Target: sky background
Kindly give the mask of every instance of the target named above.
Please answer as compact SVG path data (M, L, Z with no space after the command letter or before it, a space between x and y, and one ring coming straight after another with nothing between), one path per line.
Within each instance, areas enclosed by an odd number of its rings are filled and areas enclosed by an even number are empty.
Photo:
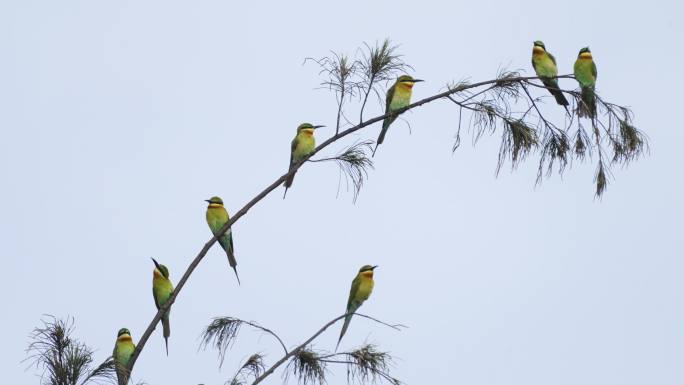
M407 383L500 384L680 384L684 382L684 265L681 249L684 186L680 145L684 138L679 112L682 87L682 2L596 2L469 1L375 2L75 1L0 1L0 230L2 326L6 340L0 358L5 383L38 384L37 371L23 363L29 333L45 313L76 318L76 335L96 349L98 362L110 355L118 328L129 327L136 342L155 313L150 287L154 257L169 267L174 283L210 236L204 219L205 199L219 194L233 213L287 169L290 141L299 122L335 125L335 95L319 88L318 68L302 61L336 51L353 55L361 44L391 37L417 76L427 80L414 88L415 100L440 92L449 81L492 79L501 67L520 68L530 73L531 42L541 38L558 60L561 73L569 73L579 48L590 45L598 68L598 92L608 100L633 107L636 125L650 136L651 154L626 169L618 167L602 201L594 199L593 165L576 163L562 178L555 176L535 188L536 156L511 173L506 167L497 179L494 174L500 135L485 136L474 148L466 137L460 150L451 154L458 112L450 102L438 101L406 113L413 132L400 120L392 127L356 204L343 188L337 198L338 170L333 164L305 164L284 202L279 189L251 210L234 228L236 255L243 284L238 287L220 248L212 248L173 306L169 358L158 328L136 365L133 378L152 384L223 384L250 353L266 353L269 364L280 358L279 346L268 337L244 328L221 370L214 351L198 351L200 331L214 316L228 315L258 322L278 332L291 348L344 310L350 283L361 264L377 264L375 291L360 311L386 321L410 326L400 333L360 318L354 319L340 349L372 341L398 358L393 374ZM323 153L334 154L345 144L376 137L379 127L375 124ZM316 341L316 349L333 349L339 332L339 324ZM347 382L343 367L328 378L331 385ZM378 116L384 107L372 99L365 116ZM266 383L282 384L281 371ZM319 141L330 135L331 129L319 130ZM561 117L550 101L544 108ZM355 103L348 115L358 116Z

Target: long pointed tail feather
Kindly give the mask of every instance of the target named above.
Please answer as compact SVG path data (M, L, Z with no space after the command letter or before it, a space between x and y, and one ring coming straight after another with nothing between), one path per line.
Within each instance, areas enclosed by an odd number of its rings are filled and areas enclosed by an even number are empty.
M285 191L283 197L284 200L286 196L288 190L292 185L296 172L294 173L293 173L289 176L288 177L284 183Z
M165 344L167 356L168 356L168 339L170 336L170 327L169 316L168 311L165 316L162 318L163 330L163 335L165 340Z
M559 87L557 79L543 79L542 82L547 88L554 97L556 101L559 105L566 106L570 104Z
M389 116L391 117L386 117L383 121L383 125L375 146L372 156L374 157L375 153L376 152L379 145L383 143L387 132L389 127L396 118L396 116Z
M226 253L230 267L234 270L238 283L240 285L240 281L236 267L237 266L237 262L233 252L232 237L230 228L219 240L219 242Z
M237 279L239 285L241 285L240 279L236 268L235 266L232 266L233 269Z
M338 348L341 341L347 330L352 317L352 314L348 314L345 318L344 323L342 327L340 335L336 346L335 350L336 352Z

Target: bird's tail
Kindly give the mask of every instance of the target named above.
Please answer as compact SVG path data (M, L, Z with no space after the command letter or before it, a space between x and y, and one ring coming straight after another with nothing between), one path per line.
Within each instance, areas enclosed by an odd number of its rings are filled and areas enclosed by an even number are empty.
M594 87L581 87L581 102L578 109L579 116L584 117L594 118L596 113L596 101L594 91Z
M559 87L557 79L553 78L551 79L547 79L543 80L543 83L554 97L556 101L559 105L566 106L570 104Z
M335 350L336 352L338 348L341 341L347 330L352 317L352 313L349 313L345 318L338 341Z
M238 283L240 285L240 281L236 266L237 266L237 262L234 255L231 229L228 229L226 233L219 239L219 242L225 251L227 256L230 267L234 270Z
M231 266L234 271L235 274L239 285L241 284L238 273L236 267L237 266Z
M285 191L284 196L283 194L283 198L284 200L287 192L287 191L292 185L294 178L296 172L293 172L292 174L288 176L284 183Z
M228 260L229 264L234 271L235 274L239 285L241 284L238 273L236 268L237 264L232 248L227 252Z
M165 344L167 356L168 356L168 339L170 336L170 329L169 316L168 311L165 316L162 318L163 330L163 335L165 340Z
M391 116L390 117L386 117L383 121L382 129L376 142L376 145L373 152L372 156L374 157L375 153L377 150L378 146L384 142L384 139L388 130L388 129L391 124L396 118L397 117Z

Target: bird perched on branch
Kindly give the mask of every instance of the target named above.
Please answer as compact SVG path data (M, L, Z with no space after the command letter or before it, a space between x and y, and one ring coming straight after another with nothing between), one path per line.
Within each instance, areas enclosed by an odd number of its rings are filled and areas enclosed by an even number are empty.
M575 79L579 82L581 89L581 98L582 102L578 109L579 115L589 117L593 119L596 113L595 85L597 77L597 69L591 53L589 47L585 47L580 50L576 61L574 65L574 73Z
M114 361L118 384L119 385L126 385L128 382L130 374L127 368L128 363L135 349L135 345L132 341L129 329L123 328L118 331L117 338L112 355Z
M351 288L346 309L346 314L336 348L336 351L342 338L346 332L353 314L369 297L374 287L374 281L373 279L374 269L379 266L364 265L359 271L357 275L352 282Z
M316 144L314 135L314 131L318 128L325 127L324 125L313 125L309 123L303 123L298 126L296 135L291 144L291 154L289 167L290 169L296 164L300 162L310 154L315 148ZM284 181L285 191L283 198L285 198L287 191L292 185L295 174L294 172Z
M396 119L399 115L392 112L394 112L409 105L412 93L412 89L415 83L424 81L420 79L415 79L408 75L403 75L398 77L396 81L387 92L386 97L386 103L385 114L391 113L389 116L384 119L381 131L377 140L373 155L373 157L377 149L378 145L382 144L389 127Z
M165 304L172 294L174 289L169 277L169 272L166 266L159 264L153 257L152 259L155 265L155 268L153 272L153 282L152 280L154 302L158 310ZM161 320L163 328L163 336L165 340L166 352L168 357L168 339L170 335L170 325L169 320L170 312L170 308L164 315Z
M215 236L229 219L228 213L224 207L222 199L217 196L215 196L205 201L209 203L206 212L206 220L209 228ZM217 239L219 243L225 252L226 252L229 264L234 271L239 285L240 281L236 267L237 263L234 254L233 239L232 234L232 230L230 228Z
M555 98L556 101L559 105L566 106L570 104L559 87L557 78L558 72L555 57L547 51L543 41L536 41L533 43L532 64L536 74L540 79L544 85Z

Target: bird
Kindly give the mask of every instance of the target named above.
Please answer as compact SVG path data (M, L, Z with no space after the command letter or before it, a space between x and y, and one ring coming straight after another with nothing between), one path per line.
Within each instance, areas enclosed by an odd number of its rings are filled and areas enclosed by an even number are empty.
M581 91L581 98L582 102L578 109L579 115L594 118L596 113L595 85L597 77L597 69L590 50L589 47L585 47L580 50L576 61L574 65L574 76L580 85Z
M223 201L219 196L215 196L205 201L208 203L206 214L206 220L209 227L215 236L225 223L229 221L229 215L223 205ZM218 242L227 254L229 264L234 271L239 285L240 281L236 267L237 263L234 254L232 231L230 227L223 235L219 237Z
M129 378L129 372L127 367L130 359L135 349L135 345L132 341L129 329L123 328L117 332L117 338L113 352L112 357L114 361L118 384L119 385L127 385Z
M353 314L369 297L374 287L374 281L373 279L374 269L379 266L364 265L360 269L358 273L352 282L346 309L346 314L339 338L337 343L336 350L339 346L340 342L347 330Z
M377 140L373 155L374 156L378 146L383 143L384 139L389 127L396 119L399 115L392 113L409 105L412 93L412 89L415 83L425 81L420 79L415 79L408 75L403 75L398 77L395 83L388 89L386 96L386 103L385 114L391 113L383 121L382 129Z
M314 131L319 128L326 126L322 125L313 125L309 123L302 123L297 128L297 132L295 137L291 143L291 154L289 168L290 169L296 164L300 162L310 154L315 148L316 144L314 135ZM283 198L284 199L288 190L292 185L294 179L295 171L289 175L284 183L285 191Z
M557 78L558 72L555 57L547 51L543 41L536 41L533 43L532 64L536 74L540 79L544 85L555 98L556 102L560 105L564 106L567 110L568 101L559 87Z
M153 272L152 288L154 301L157 309L159 310L167 301L172 295L174 288L169 278L169 272L167 267L158 263L154 258L151 258L155 265ZM170 325L169 321L170 311L170 307L161 319L163 330L163 336L165 340L166 352L168 357L168 339L170 335Z

